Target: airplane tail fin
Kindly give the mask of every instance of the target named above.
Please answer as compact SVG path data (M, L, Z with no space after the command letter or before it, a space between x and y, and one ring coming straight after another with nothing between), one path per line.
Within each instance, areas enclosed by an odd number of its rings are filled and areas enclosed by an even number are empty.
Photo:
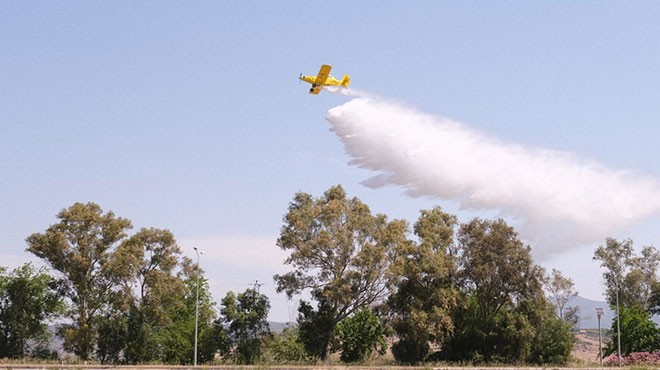
M341 82L341 86L346 87L348 87L350 83L350 76L347 74L345 74Z

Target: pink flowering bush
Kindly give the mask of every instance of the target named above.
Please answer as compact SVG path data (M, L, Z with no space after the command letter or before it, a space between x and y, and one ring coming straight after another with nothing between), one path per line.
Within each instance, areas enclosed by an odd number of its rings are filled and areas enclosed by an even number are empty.
M638 365L660 365L660 352L634 352L626 356L621 356L621 363L623 366ZM617 354L612 354L604 359L604 365L611 366L618 366Z

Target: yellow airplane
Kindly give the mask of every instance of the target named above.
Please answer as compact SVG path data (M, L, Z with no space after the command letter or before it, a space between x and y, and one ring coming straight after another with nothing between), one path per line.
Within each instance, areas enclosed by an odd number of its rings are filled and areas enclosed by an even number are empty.
M315 76L310 76L300 75L299 79L308 83L313 84L309 91L310 94L319 94L323 86L335 86L348 87L350 83L350 76L347 74L345 74L342 80L338 80L329 74L332 67L324 64L321 67L317 75Z

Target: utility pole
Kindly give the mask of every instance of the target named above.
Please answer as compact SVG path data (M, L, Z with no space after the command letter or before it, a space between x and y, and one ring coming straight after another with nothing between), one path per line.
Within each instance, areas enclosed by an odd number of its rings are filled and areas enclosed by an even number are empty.
M260 280L254 280L256 281L252 284L253 286L253 290L259 295L260 287L264 284L258 281Z

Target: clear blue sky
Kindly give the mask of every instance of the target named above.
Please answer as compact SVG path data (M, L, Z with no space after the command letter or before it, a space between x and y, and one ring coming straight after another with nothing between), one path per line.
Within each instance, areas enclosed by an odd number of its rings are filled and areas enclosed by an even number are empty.
M440 205L466 220L475 216L493 216L497 211L459 211L450 200L408 197L399 188L369 189L359 183L374 174L348 165L349 158L325 118L328 110L349 98L325 93L311 97L297 79L299 73L314 74L322 63L332 64L334 75L351 74L353 86L406 104L426 113L450 118L506 142L571 152L613 168L628 169L660 179L658 139L660 135L660 2L559 1L511 2L470 2L295 2L219 1L197 2L129 1L95 2L3 1L0 10L0 264L12 266L34 258L25 251L25 237L54 223L56 212L74 203L92 201L132 221L135 227L167 228L174 232L185 254L193 256L193 244L207 251L201 259L218 302L227 290L243 291L255 279L267 284L261 289L272 297L274 320L289 320L296 305L273 293L272 274L286 271L275 243L288 204L298 189L318 196L333 184L342 184L348 192L369 204L373 211L414 222L420 209ZM587 245L539 263L572 276L583 296L600 299L600 269L591 259L595 245ZM657 216L612 237L632 237L639 246L660 241Z

